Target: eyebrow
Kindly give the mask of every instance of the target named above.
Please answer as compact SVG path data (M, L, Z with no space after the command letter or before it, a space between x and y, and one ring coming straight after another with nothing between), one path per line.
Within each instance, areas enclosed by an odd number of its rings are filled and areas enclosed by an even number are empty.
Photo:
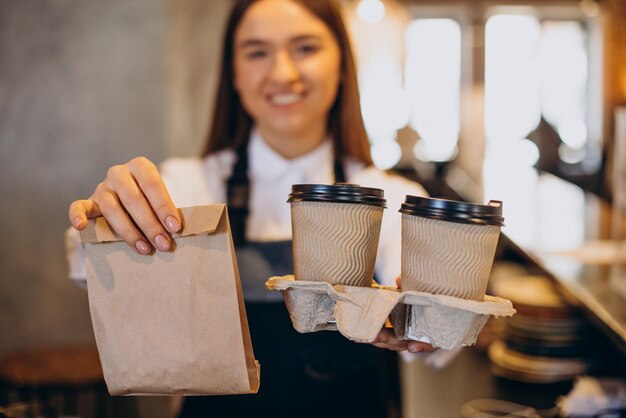
M238 43L237 46L238 48L255 47L265 46L271 43L265 39L249 38L251 39L246 39ZM290 44L291 43L305 41L310 40L314 40L321 41L321 37L317 35L307 34L303 35L299 35L289 39Z

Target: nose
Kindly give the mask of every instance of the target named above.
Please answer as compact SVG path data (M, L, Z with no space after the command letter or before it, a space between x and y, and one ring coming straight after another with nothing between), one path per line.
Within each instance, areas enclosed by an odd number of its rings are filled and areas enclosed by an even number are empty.
M281 50L276 53L272 69L270 73L271 81L279 84L292 82L297 80L300 74L299 70L293 59L287 51Z

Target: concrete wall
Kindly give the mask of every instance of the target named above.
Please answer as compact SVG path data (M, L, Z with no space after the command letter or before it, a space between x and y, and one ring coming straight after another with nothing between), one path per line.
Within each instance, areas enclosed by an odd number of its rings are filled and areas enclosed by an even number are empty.
M154 1L150 0L74 1L0 0L0 189L2 193L0 224L5 237L0 243L0 331L0 354L24 347L58 342L91 340L85 293L66 280L63 233L68 224L66 213L69 202L89 195L111 165L124 162L137 155L144 155L157 162L170 155L194 155L199 152L207 129L224 18L229 0Z
M208 128L213 107L213 93L217 84L219 60L221 52L222 34L231 0L169 0L168 6L169 36L170 52L168 56L168 137L166 151L169 155L196 155L202 150Z
M105 173L108 166L141 154L157 159L163 158L165 145L166 75L164 63L167 50L164 3L147 0L123 1L21 1L1 0L0 5L0 214L0 225L4 238L0 242L0 353L41 345L90 341L92 337L86 293L66 279L63 232L68 225L66 213L70 200L88 196Z
M190 156L199 153L208 126L224 19L230 0L111 0L104 2L97 0L0 0L0 228L4 239L0 240L0 356L19 350L52 345L94 342L86 293L67 279L63 234L68 225L67 208L72 200L89 196L110 166L141 154L157 162L170 155ZM137 403L125 400L112 410L126 416L167 416L167 404L155 398Z

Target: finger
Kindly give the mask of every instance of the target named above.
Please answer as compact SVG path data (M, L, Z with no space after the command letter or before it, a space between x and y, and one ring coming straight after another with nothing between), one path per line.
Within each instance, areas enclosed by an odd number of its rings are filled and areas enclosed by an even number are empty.
M388 329L382 329L379 333L377 337L372 343L374 345L381 348L392 349L396 351L400 351L407 350L412 353L425 352L430 352L438 350L430 344L418 341L410 340L405 340L397 337L393 331Z
M389 330L384 329L379 332L376 338L371 344L379 348L391 350L396 351L402 351L406 349L405 344L399 344L390 342L391 338L388 332Z
M77 200L71 203L68 212L68 217L71 224L75 229L80 231L86 228L88 219L100 216L102 215L98 206L93 200L89 199L90 200Z
M398 342L389 342L391 343L376 342L372 343L374 346L395 351L402 351L406 350L412 353L429 352L437 350L437 349L428 344L415 341L401 340Z
M132 248L139 254L144 255L151 254L152 248L130 218L128 214L121 204L117 195L109 190L101 183L96 190L94 197L103 215L112 229Z
M414 353L421 352L432 352L438 350L438 348L434 347L430 344L422 342L416 341L410 341L407 348L410 352Z
M401 289L401 277L402 276L398 275L395 280L397 288L400 289Z
M407 349L406 346L398 346L381 343L373 343L371 344L378 348L385 349L398 352L404 351Z
M142 232L145 237L160 251L168 251L171 247L171 243L169 235L163 227L139 186L132 175L128 166L124 165L110 167L106 182L111 189L116 191L119 201L125 210Z
M406 350L409 342L407 340L403 340L395 336L395 334L392 330L388 329L382 329L379 333L377 337L372 343L376 346L381 348L392 349L398 351Z
M170 232L176 232L180 230L182 224L180 216L164 184L161 176L156 166L150 161L143 157L139 157L132 160L129 164L129 168L131 173L156 214L162 225Z

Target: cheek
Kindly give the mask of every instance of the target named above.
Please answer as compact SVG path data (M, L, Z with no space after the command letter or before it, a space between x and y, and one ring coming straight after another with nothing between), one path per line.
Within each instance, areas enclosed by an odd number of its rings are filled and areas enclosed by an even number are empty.
M235 89L243 99L243 96L249 96L253 92L255 87L258 83L258 71L254 71L249 65L242 65L236 61L233 70L233 84Z
M258 114L258 99L261 98L258 93L259 78L257 73L246 68L235 68L233 78L233 86L239 97L240 102L247 113L254 117Z
M325 95L325 99L328 103L325 104L330 107L334 102L339 88L340 80L340 66L338 61L333 61L325 65L322 72L320 72L320 82L323 86L323 90Z
M242 79L240 66L237 62L237 60L236 59L232 66L233 78L233 86L235 90L239 93L240 93L241 87L241 79Z

